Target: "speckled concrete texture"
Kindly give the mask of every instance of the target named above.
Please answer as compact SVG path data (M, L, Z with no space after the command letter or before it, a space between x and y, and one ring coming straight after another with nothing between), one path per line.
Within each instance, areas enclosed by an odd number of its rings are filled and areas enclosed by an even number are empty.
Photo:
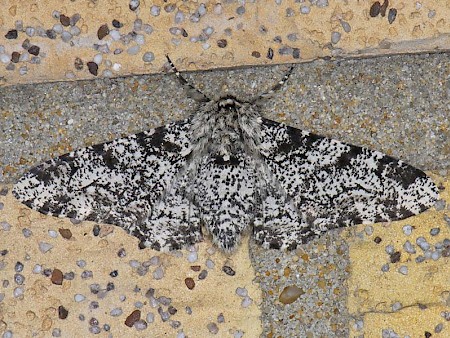
M55 1L35 2L0 0L0 84L10 84L121 76L133 74L158 73L165 61L165 54L171 55L181 69L206 69L235 66L298 62L313 60L322 57L338 57L378 55L446 50L450 49L450 7L443 1L424 0L416 1L387 0L383 1L347 1L331 0L297 1L291 0L235 1L190 1L168 2L164 0L141 1L137 0L121 1L98 0L94 1Z

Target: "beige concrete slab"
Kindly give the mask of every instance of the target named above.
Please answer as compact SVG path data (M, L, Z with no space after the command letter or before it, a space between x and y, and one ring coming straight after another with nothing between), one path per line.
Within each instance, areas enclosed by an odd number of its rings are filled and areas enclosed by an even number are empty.
M366 337L381 337L383 330L390 328L401 337L426 337L426 331L437 337L450 337L449 321L450 317L450 280L449 247L444 245L443 253L438 259L428 258L421 262L417 262L418 256L424 256L424 251L417 245L417 239L423 237L430 246L431 252L436 252L436 245L450 239L450 224L443 218L450 215L450 177L433 176L441 187L440 197L447 202L445 209L439 211L434 208L420 215L400 221L373 227L373 235L364 234L364 226L359 226L356 232L365 235L355 236L354 232L349 240L351 267L351 275L348 281L348 308L351 315L364 322L364 327L353 326L351 336L356 338L362 334ZM413 253L405 248L406 241L410 242L417 252ZM389 244L398 255L387 254ZM440 229L437 235L430 235L431 229ZM408 229L403 227L410 225L413 231L408 235ZM382 267L387 264L390 270L383 272Z
M394 0L377 2L373 1L311 1L305 2L268 0L252 2L209 1L167 2L162 0L146 1L122 1L24 1L0 0L0 79L3 86L21 83L85 79L101 76L116 76L161 72L166 61L164 55L168 53L181 70L207 69L223 67L300 62L326 57L358 57L371 55L450 50L450 7L446 1L410 1Z
M50 337L59 330L61 337L88 336L95 325L100 328L99 337L164 337L207 337L211 336L228 337L238 337L245 332L245 337L257 337L261 331L258 306L261 300L261 294L257 285L253 282L254 272L248 257L248 245L245 241L236 253L228 257L215 250L210 242L204 242L198 245L197 258L193 263L188 261L188 251L166 254L148 249L138 250L138 240L117 227L111 226L102 227L98 237L93 236L92 230L95 223L85 222L75 225L68 220L42 215L22 205L9 193L0 197L3 208L0 212L0 283L0 336L10 331L14 337ZM34 271L38 265L50 272L57 268L64 274L74 272L73 280L64 278L61 285L52 284L52 277ZM141 318L147 322L147 328L142 330L124 325L126 318L138 307L141 312ZM176 311L165 323L157 308L165 312ZM59 318L58 309L61 305L69 312L66 319ZM69 239L64 239L58 231L68 228L73 236ZM221 271L224 265L230 266L236 273L233 277ZM249 298L235 294L237 288L245 288ZM172 299L169 305L155 300L162 296ZM91 292L92 284L100 284L100 292L95 294ZM163 269L163 278L156 280L155 275L157 269ZM113 317L111 310L121 308L121 314ZM20 284L16 283L18 273L26 279ZM23 272L15 269L17 262L23 263ZM149 287L154 289L154 300L147 294ZM110 282L114 283L114 290L104 291ZM155 316L152 324L146 317L148 312ZM127 255L121 258L117 254L122 248ZM187 286L186 278L192 278L194 285ZM23 233L25 228L33 234L27 238ZM84 300L76 302L76 294L83 295ZM206 259L212 261L215 265L207 267ZM113 278L110 274L115 269L119 275ZM46 252L42 250L47 244L52 247ZM109 332L104 329L104 323L110 326ZM142 264L149 265L146 274ZM186 307L191 309L192 314L188 314ZM52 231L57 235L54 239L51 235Z

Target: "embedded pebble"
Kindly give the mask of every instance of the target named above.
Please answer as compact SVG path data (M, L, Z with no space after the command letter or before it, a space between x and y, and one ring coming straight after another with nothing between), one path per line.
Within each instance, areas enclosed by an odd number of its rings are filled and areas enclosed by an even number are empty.
M370 236L372 235L374 230L373 226L367 226L366 225L365 230L366 235Z
M153 323L154 321L154 314L149 312L150 313L147 313L146 319L147 323Z
M334 31L333 33L332 31L331 37L331 41L333 44L337 44L340 41L341 37L341 33Z
M392 304L392 309L395 313L396 312L402 308L402 304L399 302L394 302L396 303Z
M402 229L404 234L408 236L411 235L413 229L411 225L404 225Z
M198 256L197 252L189 252L187 256L187 260L191 263L193 263L197 261L198 257Z
M389 24L391 24L395 21L397 14L397 9L393 8L390 8L388 14L388 20Z
M163 278L164 276L164 271L162 267L157 267L153 273L153 278L157 280L159 280Z
M433 236L435 236L439 234L440 232L440 228L432 228L430 231L430 235Z
M136 330L141 331L146 329L147 327L147 322L143 320L139 320L134 323L134 328L135 326Z
M222 271L228 275L230 276L234 276L235 275L235 271L230 267L226 265L225 265L222 267Z
M217 322L220 323L224 323L225 321L225 319L223 313L220 313L217 318Z
M398 270L401 274L406 275L408 274L408 267L406 266L401 266Z
M175 16L175 23L178 24L182 23L184 20L184 13L180 11L178 11Z
M236 295L241 296L239 297L244 297L248 295L248 292L246 288L237 287L235 291Z
M120 308L115 308L110 311L110 315L114 317L116 317L122 315L123 311L122 308L118 307Z
M21 262L17 261L19 262L16 262L15 267L15 271L18 272L22 272L24 267L24 266Z
M141 315L141 311L139 310L135 310L126 318L125 323L126 326L131 327L138 321L140 320Z
M80 294L76 294L74 297L75 302L80 302L84 301L86 297L84 295Z
M189 277L185 279L185 283L188 289L192 290L195 286L195 281L193 280L194 279Z
M426 251L430 249L430 245L426 240L424 237L421 236L416 239L416 244L424 251Z
M43 270L42 266L38 264L36 264L33 268L33 273L38 274L40 274Z
M207 275L208 275L208 271L206 270L202 270L198 276L199 281L200 280L202 280L206 279Z
M101 40L109 34L109 29L107 24L104 24L100 26L97 32L97 36L99 40Z
M417 252L416 251L413 244L408 240L404 243L403 248L404 248L406 252L413 254Z
M209 269L213 269L215 265L214 263L211 259L207 259L205 263L206 267Z
M290 304L296 301L299 297L305 293L304 290L294 285L291 285L284 288L279 297L279 301L284 304Z
M135 45L127 49L127 53L131 55L135 55L139 53L140 49L140 46L139 45Z
M17 287L16 287L13 292L13 296L16 298L17 298L23 295L24 291L24 288L21 286Z
M25 277L23 275L19 274L15 274L14 276L14 280L17 285L22 285L24 283L25 279Z
M446 201L444 199L440 199L435 202L434 206L437 211L441 211L445 209L446 205Z
M27 27L25 31L27 35L27 36L32 37L35 35L35 29L32 27Z
M249 296L245 296L241 303L241 305L244 309L245 308L249 307L252 303L253 301Z
M51 278L52 283L56 285L62 285L63 281L63 274L61 270L55 268L52 273Z
M150 34L154 31L153 30L152 26L148 24L144 24L143 27L143 31L147 34L149 35Z
M91 62L87 62L88 69L91 74L95 76L97 76L98 72L98 66L95 62L89 61Z
M385 264L381 267L381 271L384 272L388 272L390 268L388 263Z
M140 4L140 0L130 0L129 3L129 7L131 11L135 11L139 8Z
M217 334L219 332L219 328L218 328L217 324L213 323L209 323L208 325L207 323L207 329L208 329L210 333L215 334Z
M133 24L133 30L136 32L140 31L142 28L142 24L143 24L141 19L136 19Z
M0 223L1 228L5 231L9 231L11 228L11 224L7 223L9 222L3 221L1 222Z
M160 14L161 8L158 6L153 5L150 9L150 11L151 15L156 16L158 16Z
M50 244L45 242L39 242L39 249L42 253L46 253L53 248L53 245Z
M61 304L58 308L58 318L61 319L65 319L67 318L69 313L67 309L63 306Z

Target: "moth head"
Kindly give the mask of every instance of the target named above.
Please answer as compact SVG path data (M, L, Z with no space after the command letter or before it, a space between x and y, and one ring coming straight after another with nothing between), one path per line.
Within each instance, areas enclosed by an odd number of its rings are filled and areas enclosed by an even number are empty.
M231 96L227 96L222 98L217 101L218 107L220 109L231 110L235 110L241 107L242 106L241 104L235 97Z

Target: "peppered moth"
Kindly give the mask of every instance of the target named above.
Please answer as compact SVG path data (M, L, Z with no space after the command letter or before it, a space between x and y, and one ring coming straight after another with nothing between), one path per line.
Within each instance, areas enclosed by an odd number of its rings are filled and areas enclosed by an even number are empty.
M202 229L212 236L213 242L223 251L231 251L237 247L244 233L250 232L254 240L265 248L292 249L331 229L363 223L399 220L419 213L429 208L438 197L437 187L425 173L401 161L381 153L303 131L262 117L253 102L244 102L229 96L214 101L189 85L171 64L184 87L190 90L201 104L197 112L186 119L133 135L71 152L34 167L19 180L13 191L15 197L28 206L44 214L114 224L140 239L141 246L161 250L175 250L202 240ZM287 78L287 74L269 93L278 89Z

